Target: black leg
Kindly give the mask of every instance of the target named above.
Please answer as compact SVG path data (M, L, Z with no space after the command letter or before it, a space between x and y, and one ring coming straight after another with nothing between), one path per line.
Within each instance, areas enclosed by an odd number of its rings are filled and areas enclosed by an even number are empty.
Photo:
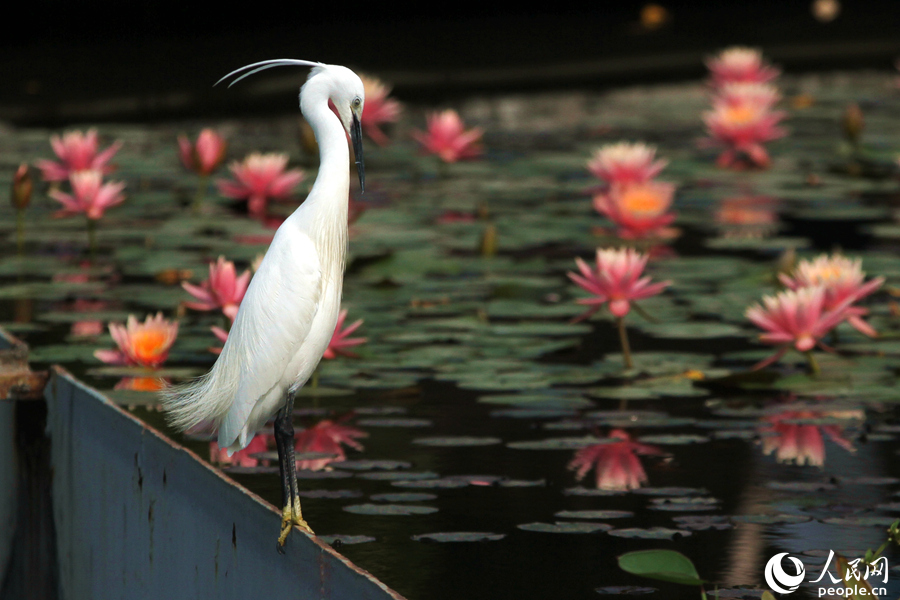
M284 407L277 413L275 421L275 435L279 458L279 465L282 482L283 504L282 527L279 539L279 549L283 546L292 527L296 525L312 533L311 529L302 517L296 473L295 445L293 417L294 393L289 392Z

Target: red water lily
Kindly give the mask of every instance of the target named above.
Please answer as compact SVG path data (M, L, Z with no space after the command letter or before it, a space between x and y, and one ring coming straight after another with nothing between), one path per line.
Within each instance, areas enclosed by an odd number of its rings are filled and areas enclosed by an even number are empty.
M355 439L367 437L367 432L326 419L321 421L314 426L300 432L297 436L295 447L295 451L299 453L308 453L312 452L327 454L333 456L313 459L303 459L297 461L297 469L317 471L323 469L329 464L346 460L346 455L342 446L344 444L357 450L363 450L362 445Z
M777 125L785 116L784 111L773 111L772 106L774 102L772 94L762 91L760 86L735 85L725 87L722 95L714 99L712 110L702 115L709 134L704 143L720 146L723 150L718 159L717 164L723 167L740 167L746 164L762 168L767 167L771 161L763 143L783 137L787 132Z
M183 281L181 286L200 302L189 302L184 305L190 308L203 311L219 309L233 321L237 314L241 302L246 292L251 275L250 271L246 270L242 275L237 276L234 263L220 256L216 262L209 265L209 278L198 286Z
M202 176L207 176L214 172L224 160L227 148L227 144L222 136L212 129L208 128L202 130L198 136L196 143L192 143L185 134L179 135L177 139L179 147L179 155L182 163L187 169L195 172Z
M596 150L587 164L588 170L595 176L611 185L617 184L621 185L650 182L668 163L667 159L655 159L656 147L640 143L620 142L613 144L608 144Z
M456 111L449 109L442 112L430 114L427 119L428 128L427 132L414 131L412 135L419 142L426 153L437 156L446 163L453 163L463 159L478 157L482 153L481 140L483 132L479 127L466 130L461 119Z
M765 83L774 79L780 74L779 70L765 62L760 51L756 49L736 46L721 51L718 55L707 60L706 64L710 71L713 86L718 87L731 83Z
M344 328L342 327L349 311L343 310L340 311L333 335L323 355L324 359L333 359L340 355L353 358L359 357L356 354L346 349L365 343L368 338L349 338L348 336L358 329L363 323L363 319L358 320Z
M210 460L211 463L222 465L228 465L244 467L268 466L269 462L268 460L258 458L252 455L266 452L274 441L274 435L270 434L257 433L247 446L240 450L233 452L229 457L229 452L227 448L221 448L216 441L209 442Z
M69 178L73 193L69 194L57 189L50 190L49 195L63 205L62 209L55 214L55 216L69 216L82 213L90 220L100 220L108 208L118 205L124 201L124 195L121 193L125 186L125 182L102 182L102 172L94 170L73 172Z
M577 303L591 307L587 312L580 316L578 320L587 318L599 310L604 304L608 304L610 312L616 317L621 318L629 313L632 302L659 294L664 289L672 283L667 281L652 284L649 276L642 276L648 257L630 248L596 250L596 270L579 258L575 258L580 273L567 273L571 280L595 297L578 299Z
M762 305L758 304L749 307L745 313L748 319L765 331L758 337L763 343L782 346L775 354L752 367L758 369L777 361L792 347L801 352L806 353L811 360L810 365L814 373L818 371L818 367L812 360L811 350L817 346L828 349L822 344L821 339L847 317L846 309L853 299L846 300L831 310L826 310L825 305L826 294L823 285L783 291L774 296L764 296Z
M885 277L879 277L866 282L861 259L853 260L837 254L830 256L823 254L812 260L801 260L791 274L780 274L779 279L788 289L796 290L808 287L820 286L824 288L823 310L833 310L848 302L852 304L876 291L885 281ZM848 323L863 334L874 338L877 333L863 318L869 311L863 307L849 306L843 312Z
M264 213L270 200L289 198L298 184L304 179L305 175L300 169L285 170L288 160L287 154L272 153L266 154L252 153L241 162L235 161L229 167L235 180L219 180L217 184L220 192L225 196L238 199L247 199L249 212L254 215L260 215Z
M621 491L636 490L649 480L637 455L660 455L665 453L655 446L633 442L627 432L621 429L616 429L610 432L609 439L616 441L591 445L578 450L568 466L568 470L576 470L576 479L580 481L593 468L595 472L595 482L597 489Z
M98 171L102 174L107 174L113 171L114 167L108 163L122 145L122 141L117 141L101 152L98 152L98 135L96 129L91 129L85 134L80 131L71 131L64 134L61 138L55 135L50 137L51 146L60 161L38 160L37 165L46 181L66 181L74 172L89 170Z
M379 146L386 146L390 141L381 128L383 124L396 122L401 111L401 107L399 102L389 97L391 88L375 77L361 76L364 88L365 101L361 118L361 125L366 134Z

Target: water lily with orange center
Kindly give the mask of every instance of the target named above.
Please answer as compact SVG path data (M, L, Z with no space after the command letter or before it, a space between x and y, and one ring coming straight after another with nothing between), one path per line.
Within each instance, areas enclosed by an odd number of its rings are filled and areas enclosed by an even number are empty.
M625 430L615 429L610 432L609 439L615 441L590 445L577 451L567 468L576 471L576 478L579 482L593 468L595 472L595 484L597 489L617 491L629 491L639 488L649 480L638 456L639 455L663 455L663 451L657 447L632 441L631 437Z
M367 433L359 429L339 423L350 417L346 417L336 422L329 420L322 420L314 426L300 432L297 436L295 447L296 453L322 453L330 456L312 459L302 459L297 461L297 468L301 470L308 470L317 471L326 468L330 463L346 461L346 455L342 443L357 450L362 450L363 446L355 439L367 437Z
M655 158L656 150L654 146L638 143L619 142L614 144L608 144L596 150L587 164L588 170L595 176L611 185L641 184L649 182L668 164L668 160Z
M357 359L358 355L346 349L368 342L366 338L349 338L348 336L358 329L363 323L363 319L358 320L344 328L343 325L348 313L348 310L341 310L335 328L334 333L323 355L323 359L333 359L340 355Z
M247 270L241 275L237 277L234 263L220 256L216 262L209 265L209 278L198 286L182 281L182 287L200 301L185 303L187 307L197 310L206 311L217 309L221 309L226 316L233 321L237 314L241 302L245 294L252 274Z
M243 162L235 161L229 166L235 180L219 180L217 183L219 190L224 196L239 199L247 199L249 212L254 215L264 214L270 199L283 200L289 198L298 184L306 177L300 169L285 170L288 162L288 154L271 153L267 154L253 153L245 158Z
M651 181L642 183L612 185L609 190L593 197L594 208L613 222L617 227L617 235L624 239L653 238L665 238L677 235L675 231L667 227L676 219L676 214L669 211L674 197L675 187L672 183Z
M363 130L379 146L386 146L390 141L381 128L383 124L396 122L401 111L400 102L388 97L392 88L375 77L361 76L365 94L365 102L360 120Z
M806 355L809 361L811 371L815 374L820 370L811 352L816 346L830 351L820 340L847 317L846 310L853 301L852 297L830 310L825 309L826 292L822 285L783 291L774 296L765 296L762 303L751 306L745 312L748 319L765 331L758 337L762 343L781 346L775 354L755 365L754 370L767 366L778 360L792 347Z
M148 315L143 323L138 322L134 315L129 315L126 325L115 323L109 323L109 330L119 350L96 350L93 355L104 363L119 365L131 365L154 368L158 367L165 362L178 333L178 324L167 321L161 312L154 316Z
M436 156L446 163L454 163L460 160L474 158L482 154L483 150L481 143L483 132L480 128L474 128L467 130L457 112L451 109L430 114L427 118L428 130L424 132L416 130L411 134L421 145L425 152Z
M51 137L50 142L54 152L60 161L40 160L36 162L45 181L66 181L74 172L89 170L98 171L102 174L110 174L115 168L108 163L122 145L122 141L117 141L101 152L98 152L98 134L96 129L91 129L85 134L80 131L71 131L64 134L61 138L55 135Z
M595 297L578 299L576 303L591 307L574 321L584 320L598 311L606 304L612 314L616 319L626 368L632 368L630 349L623 319L630 311L634 302L661 293L672 282L666 281L651 284L651 278L642 274L649 257L630 248L596 250L596 271L579 258L575 259L580 273L567 273L571 280Z
M845 450L854 454L856 450L851 442L842 435L842 428L837 425L824 425L803 423L835 416L826 411L792 410L764 417L765 425L758 430L761 435L764 455L771 455L774 451L777 462L795 464L801 467L805 465L823 467L826 454L823 433ZM862 419L864 415L858 415Z
M706 112L703 116L709 135L704 143L725 147L716 163L722 167L739 167L747 165L764 168L769 165L770 159L763 143L783 137L787 133L777 125L785 116L784 112L771 110L768 100L754 93L743 96L733 96L715 99L712 111Z
M730 83L765 83L774 79L780 74L779 70L765 62L760 51L756 49L735 46L722 50L717 56L707 59L706 63L711 73L712 85L717 88Z
M791 274L780 273L779 280L788 288L793 290L822 285L825 295L824 310L832 310L848 302L852 304L873 293L885 282L885 277L878 277L866 283L861 259L850 259L839 254L830 255L824 254L812 260L801 260ZM878 334L862 317L868 314L868 309L856 306L848 306L844 311L847 322L856 329L867 336L874 337Z

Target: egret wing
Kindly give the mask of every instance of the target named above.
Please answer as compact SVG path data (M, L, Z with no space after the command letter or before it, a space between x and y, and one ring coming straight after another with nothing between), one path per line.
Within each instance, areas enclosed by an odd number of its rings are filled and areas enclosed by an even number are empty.
M309 333L320 300L322 275L318 254L312 241L305 233L282 226L277 233L257 272L251 281L220 358L226 361L225 367L234 371L238 376L233 403L220 427L219 444L227 447L236 440L256 404L276 386L284 386L286 381L295 375L286 373L289 362Z

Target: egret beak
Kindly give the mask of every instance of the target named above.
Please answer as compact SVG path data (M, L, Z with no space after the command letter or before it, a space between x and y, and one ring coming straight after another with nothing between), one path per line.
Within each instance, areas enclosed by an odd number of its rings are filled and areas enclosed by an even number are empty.
M362 134L361 123L357 115L353 112L352 117L351 135L356 163L362 194L365 190L365 174L363 154Z

